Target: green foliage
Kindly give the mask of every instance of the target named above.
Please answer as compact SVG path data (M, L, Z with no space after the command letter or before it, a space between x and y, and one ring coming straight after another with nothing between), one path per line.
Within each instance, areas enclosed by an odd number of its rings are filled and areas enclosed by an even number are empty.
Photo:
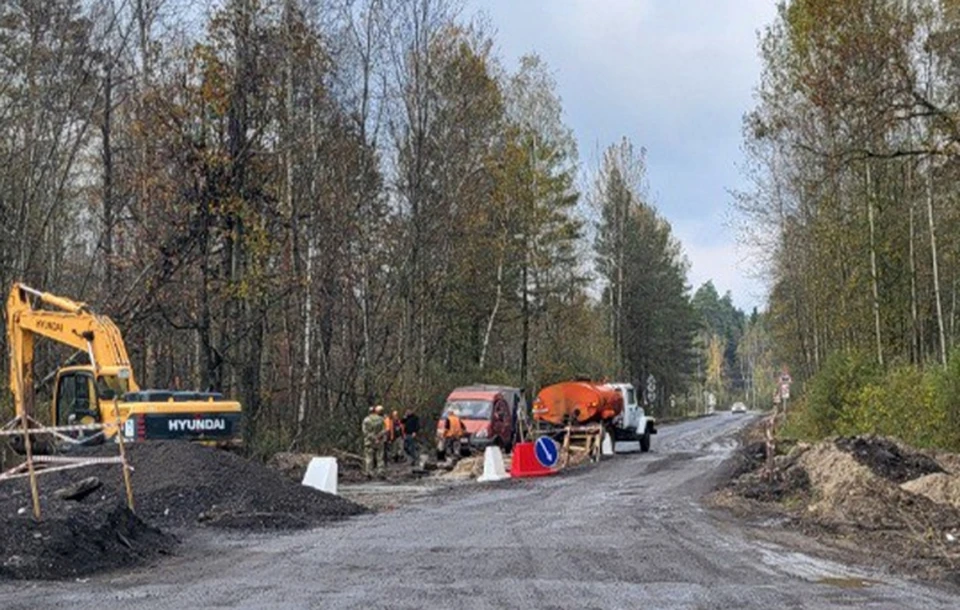
M820 373L809 382L805 399L799 409L802 415L798 424L800 436L822 438L853 427L852 417L859 407L864 389L879 378L876 366L869 360L858 354L849 354L837 353L830 357L821 369Z
M928 423L930 428L929 434L933 435L936 445L960 451L960 352L955 352L949 360L945 369L937 369L932 385L932 392L928 391L932 404L933 416Z
M609 317L609 336L616 365L611 372L643 388L649 375L655 378L658 389L656 400L660 405L666 404L670 395L680 393L685 387L693 368L691 347L696 321L686 288L687 263L670 225L647 200L644 151L635 152L630 142L625 139L620 144L609 147L605 153L602 168L595 181L593 198L600 214L595 243L596 269L604 283L604 309Z
M922 368L907 364L896 366L884 373L867 357L836 354L827 361L819 373L810 381L806 395L791 409L784 431L786 435L814 441L832 435L874 434L895 437L917 447L932 447L953 450L960 450L960 434L957 430L960 389L960 355L954 355L946 368Z
M697 315L700 332L699 347L702 353L703 367L706 372L703 382L707 389L717 394L725 399L728 392L739 392L745 389L745 381L738 365L738 348L744 333L745 321L745 314L733 305L732 296L729 291L720 297L712 281L708 281L695 291L692 300L692 305ZM718 347L720 352L718 361L717 354Z

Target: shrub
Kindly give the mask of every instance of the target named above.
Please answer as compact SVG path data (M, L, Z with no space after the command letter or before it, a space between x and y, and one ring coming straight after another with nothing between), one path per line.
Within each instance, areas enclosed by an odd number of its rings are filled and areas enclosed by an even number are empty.
M960 450L960 353L951 358L946 368L934 367L924 369L915 365L898 365L881 374L880 368L859 356L836 355L828 359L822 370L810 380L808 392L789 415L783 433L808 440L817 440L833 435L875 434L896 437L913 446Z
M930 427L935 427L934 437L937 446L952 450L960 450L960 353L954 353L949 360L946 368L937 371L932 380L933 392L933 398L932 403L935 416L929 423Z
M879 370L875 363L860 355L838 353L829 357L820 371L809 383L805 402L801 406L805 416L804 428L807 435L820 438L856 427L856 414L863 399L864 390L879 380Z

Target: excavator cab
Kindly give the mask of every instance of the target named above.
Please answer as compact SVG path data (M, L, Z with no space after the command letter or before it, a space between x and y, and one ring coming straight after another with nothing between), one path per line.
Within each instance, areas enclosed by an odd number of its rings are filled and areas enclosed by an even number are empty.
M92 372L83 370L69 370L60 372L57 379L53 403L54 411L52 419L59 426L99 423L100 419L100 414L95 383Z
M64 367L58 372L53 401L52 421L56 421L58 425L64 425L98 423L102 420L101 411L101 402L110 402L123 396L128 390L127 381L107 370L95 377L91 366Z
M109 409L118 394L115 388L116 381L111 382L111 378L103 375L96 377L91 366L78 366L61 369L57 376L52 404L51 420L59 426L68 426L98 424L104 421L102 409ZM82 429L67 433L77 439L81 439L90 434ZM96 440L102 440L103 436L95 435Z

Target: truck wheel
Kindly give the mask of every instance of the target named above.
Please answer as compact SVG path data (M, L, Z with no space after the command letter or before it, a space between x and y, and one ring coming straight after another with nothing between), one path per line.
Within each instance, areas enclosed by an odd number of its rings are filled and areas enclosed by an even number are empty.
M649 452L651 443L651 435L649 431L650 430L646 430L643 435L639 436L638 438L640 446L640 451L644 453Z

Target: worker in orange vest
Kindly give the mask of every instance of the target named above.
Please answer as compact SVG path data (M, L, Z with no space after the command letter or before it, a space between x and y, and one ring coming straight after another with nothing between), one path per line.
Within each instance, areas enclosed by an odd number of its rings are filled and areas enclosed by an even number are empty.
M383 419L384 423L384 431L382 451L383 453L383 460L385 464L389 463L389 459L393 442L394 419L389 415L385 415Z
M444 418L445 424L442 436L438 445L438 451L446 457L451 457L455 458L459 457L461 444L466 433L465 427L460 417L457 409L454 408L449 410Z

